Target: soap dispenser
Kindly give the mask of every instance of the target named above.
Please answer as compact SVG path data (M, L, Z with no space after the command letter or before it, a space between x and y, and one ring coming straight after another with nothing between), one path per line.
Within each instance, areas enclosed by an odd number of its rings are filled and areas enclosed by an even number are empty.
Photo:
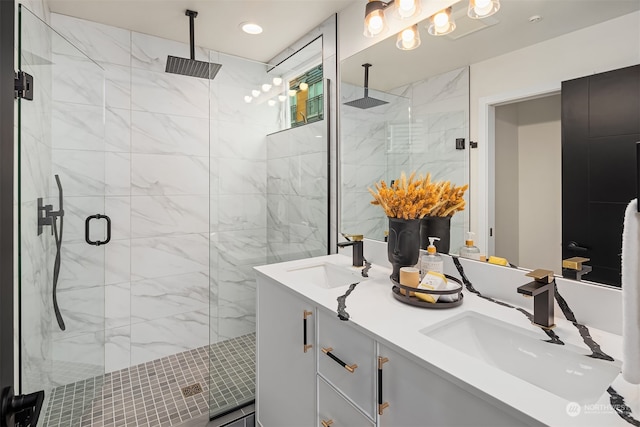
M444 268L443 266L444 262L441 256L437 252L433 241L440 240L438 237L429 237L429 245L425 255L421 257L420 264L421 276L423 276L429 271L437 272L438 273L443 273Z
M467 237L465 241L465 246L461 247L459 251L460 258L461 257L476 260L481 260L481 256L479 248L474 245L473 236L474 238L475 233L471 232L467 232Z

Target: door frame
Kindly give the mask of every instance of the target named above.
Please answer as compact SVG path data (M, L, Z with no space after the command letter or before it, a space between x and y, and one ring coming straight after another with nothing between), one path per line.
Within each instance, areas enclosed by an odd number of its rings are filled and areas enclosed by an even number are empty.
M0 391L6 387L16 385L16 357L15 352L19 347L15 341L17 324L14 314L14 251L15 247L14 234L14 170L15 151L14 130L14 78L15 66L14 62L15 30L15 0L0 0L0 69Z
M495 237L489 230L495 228L495 108L499 106L559 94L561 89L561 81L549 83L515 90L480 98L478 106L478 126L477 137L478 141L477 168L477 203L476 244L484 254L491 255L495 250Z

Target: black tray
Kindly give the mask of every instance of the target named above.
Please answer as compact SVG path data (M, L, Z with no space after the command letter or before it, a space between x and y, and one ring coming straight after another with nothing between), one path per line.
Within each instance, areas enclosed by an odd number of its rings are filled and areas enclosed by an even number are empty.
M450 275L445 275L448 281L452 281L457 283L461 286L457 289L451 290L434 290L420 289L403 285L393 279L390 279L393 284L392 293L395 299L407 304L419 307L435 309L443 309L456 307L462 304L463 300L463 296L462 291L464 287L460 280ZM458 294L458 300L451 302L447 302L438 300L436 303L429 303L409 294L411 293L422 293L434 295L449 295ZM401 293L401 289L406 291L404 295Z

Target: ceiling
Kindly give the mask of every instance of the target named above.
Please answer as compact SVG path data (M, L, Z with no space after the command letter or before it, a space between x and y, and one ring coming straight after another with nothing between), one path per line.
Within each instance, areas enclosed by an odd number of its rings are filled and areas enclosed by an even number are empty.
M370 88L385 91L457 68L469 65L605 21L640 9L640 0L501 0L501 8L498 13L488 19L498 19L498 23L461 37L476 21L466 17L466 7L469 3L463 0L453 6L452 15L457 15L457 28L451 35L455 40L447 36L434 37L427 34L425 22L419 24L422 45L411 51L401 51L395 47L396 36L390 37L348 58L341 63L341 80L357 85L363 85L363 69L361 65L368 62L374 65L370 70L369 83ZM529 23L529 17L539 14L543 18L536 23ZM640 22L638 22L638 37L640 37Z
M185 11L189 9L197 11L198 15L195 21L195 45L261 62L267 62L335 13L358 0L141 0L47 0L52 12L71 16L169 39L189 43L189 18L185 16ZM248 21L257 23L265 29L261 35L248 35L241 31L239 24Z

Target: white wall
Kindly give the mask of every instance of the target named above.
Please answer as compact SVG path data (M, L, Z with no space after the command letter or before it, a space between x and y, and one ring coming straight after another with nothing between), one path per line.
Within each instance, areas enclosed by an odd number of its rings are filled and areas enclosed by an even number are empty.
M592 74L620 68L640 63L640 12L635 12L630 14L503 55L471 65L470 80L470 139L479 142L480 146L479 150L472 150L470 182L472 190L471 195L471 230L478 230L478 213L481 199L485 198L487 194L480 194L477 190L480 178L478 174L478 151L486 148L484 136L479 134L479 106L481 99L542 86L558 85L562 81Z

